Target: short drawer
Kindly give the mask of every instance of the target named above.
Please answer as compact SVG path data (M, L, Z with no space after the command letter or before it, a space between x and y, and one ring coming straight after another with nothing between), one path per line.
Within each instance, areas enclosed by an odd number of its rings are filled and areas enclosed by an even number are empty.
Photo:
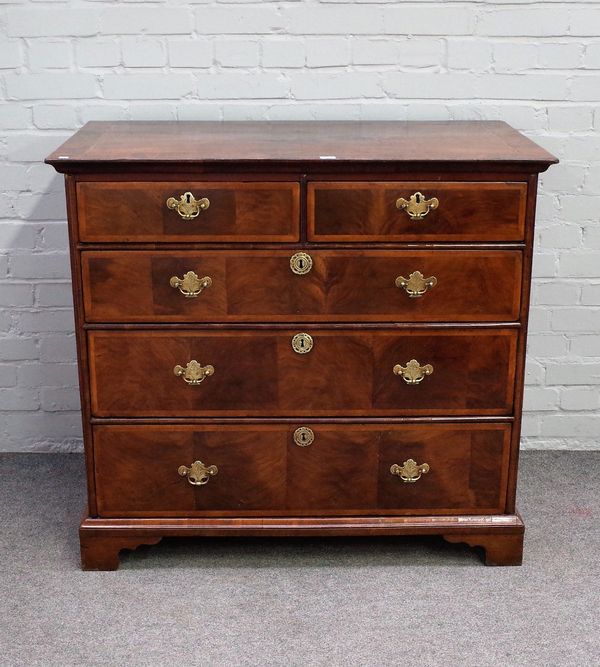
M462 241L520 241L524 240L527 184L517 182L310 182L308 186L308 239L316 241L363 242L368 241L392 242L413 241L443 242Z
M522 251L428 250L399 251L375 250L308 250L300 255L293 250L176 252L158 251L87 251L82 253L82 264L86 321L94 322L233 322L304 321L399 321L412 322L475 321L515 321L519 317L522 262Z
M93 439L98 510L101 516L186 516L218 514L241 515L294 515L405 514L496 513L504 510L508 452L511 428L509 424L432 424L372 425L299 423L291 425L204 425L94 426ZM300 428L311 436L302 443L295 431Z
M271 182L267 183L241 182L84 182L77 183L77 202L80 240L84 242L153 242L292 241L299 239L299 184L294 182Z
M418 329L414 330L333 328L325 329L126 331L92 331L88 333L92 411L95 416L151 417L156 416L256 416L481 415L510 415L512 409L517 329Z

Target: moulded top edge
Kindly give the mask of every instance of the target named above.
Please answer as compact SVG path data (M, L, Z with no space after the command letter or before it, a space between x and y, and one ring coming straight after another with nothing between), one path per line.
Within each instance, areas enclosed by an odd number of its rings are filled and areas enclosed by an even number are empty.
M460 165L501 165L541 172L559 160L506 123L494 121L400 122L307 121L303 122L242 122L102 121L88 123L45 159L60 172L69 173L80 169L112 165L154 168L158 165L188 167L192 165L257 164L291 166L344 165L369 162L394 165L453 166Z

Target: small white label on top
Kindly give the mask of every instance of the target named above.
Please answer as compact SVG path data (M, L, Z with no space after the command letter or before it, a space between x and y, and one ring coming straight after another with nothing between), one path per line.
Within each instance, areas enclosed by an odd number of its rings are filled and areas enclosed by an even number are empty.
M322 155L318 157L323 160L333 160L337 159L337 157L333 155Z

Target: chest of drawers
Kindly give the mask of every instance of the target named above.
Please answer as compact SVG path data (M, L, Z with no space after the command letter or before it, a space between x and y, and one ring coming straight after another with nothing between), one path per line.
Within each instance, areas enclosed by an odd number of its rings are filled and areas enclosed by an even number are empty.
M66 179L89 505L79 530L84 569L116 569L120 550L158 542L164 536L440 535L449 541L484 547L488 564L521 563L524 527L515 507L516 483L537 175L557 160L504 123L492 122L412 123L245 123L90 122L47 159Z

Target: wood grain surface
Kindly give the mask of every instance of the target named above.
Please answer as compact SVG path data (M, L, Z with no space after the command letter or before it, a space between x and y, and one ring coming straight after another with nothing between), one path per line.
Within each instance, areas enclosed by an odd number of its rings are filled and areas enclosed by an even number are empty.
M520 309L522 257L521 251L387 250L307 250L314 264L308 274L296 275L289 267L294 250L274 250L156 251L91 251L82 253L82 264L86 320L92 322L228 322L342 321L467 322L516 321ZM186 297L170 285L171 276L180 277L192 269L200 278L210 276L212 284L193 299ZM434 276L438 283L420 297L412 298L394 283L399 276L407 277L418 270L427 278Z
M111 182L78 182L77 189L78 213L81 240L90 242L197 241L299 241L299 183L189 182ZM171 196L177 199L189 190L196 199L209 198L210 207L191 220L185 220L174 210L167 207L166 202Z
M310 330L315 345L308 354L299 354L292 349L291 338L302 330L136 331L89 331L92 411L95 416L135 417L184 416L314 416L502 415L512 415L517 332L513 329L425 330L347 329L337 330ZM185 366L191 359L214 366L214 374L195 387L173 374L175 365ZM433 366L434 371L419 384L410 385L392 371L396 364L406 365L411 359Z
M445 242L452 241L521 241L524 237L527 183L446 182L424 181L402 182L334 182L324 181L308 183L307 207L309 240L324 242L411 241ZM398 209L396 203L399 198L407 200L419 191L427 201L437 197L439 205L420 220L412 220L405 210Z
M294 443L292 435L296 426L312 424L303 422L296 425L212 426L95 426L94 433L99 510L101 516L137 516L291 515L407 514L494 513L503 510L510 424L427 424L382 427L326 424L313 425L315 440L310 446L300 447ZM219 470L204 486L194 486L178 473L178 467L198 460ZM431 470L415 483L406 483L389 471L393 464L401 465L409 458L429 465Z
M75 170L82 163L124 163L129 170L138 168L145 163L168 163L174 168L189 169L192 164L252 163L325 162L376 162L380 161L434 164L468 162L485 166L493 162L497 166L507 163L515 168L540 169L556 162L556 158L502 121L362 122L351 121L307 122L226 122L94 121L88 123L47 158L47 162L62 171Z

